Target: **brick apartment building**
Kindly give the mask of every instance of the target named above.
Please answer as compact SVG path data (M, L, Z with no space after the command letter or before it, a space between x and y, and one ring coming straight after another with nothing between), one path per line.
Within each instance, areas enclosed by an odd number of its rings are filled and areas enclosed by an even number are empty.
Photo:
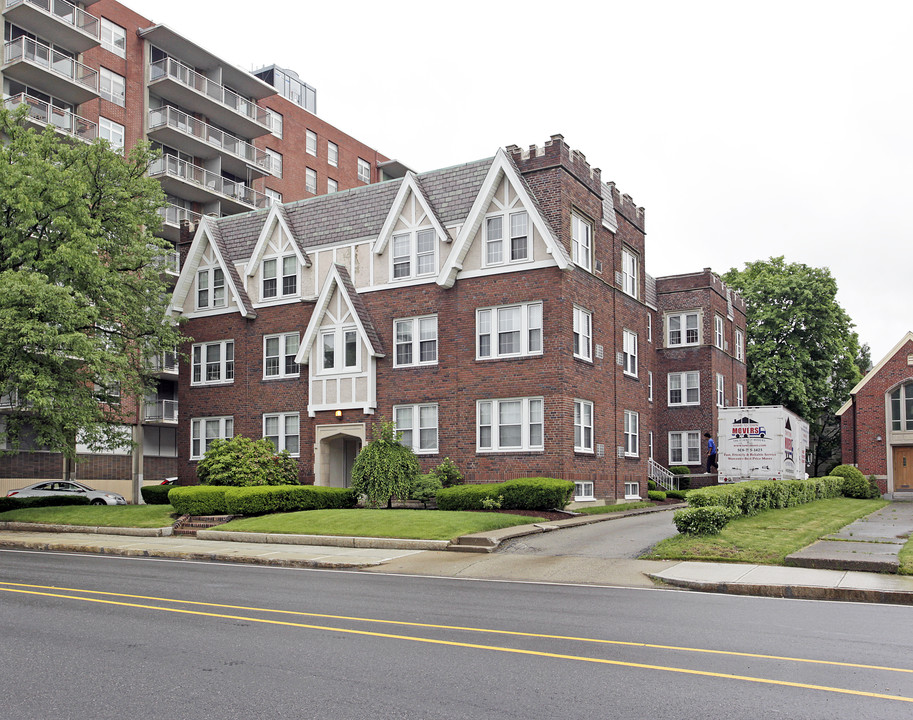
M656 464L703 464L702 432L716 427L716 407L744 399L745 304L710 271L655 280L645 273L645 213L556 134L543 147L508 148L487 159L221 219L205 218L181 237L182 270L173 295L173 311L187 318L186 333L193 338L181 366L179 388L178 473L182 482L195 482L195 465L213 439L235 435L266 437L298 458L301 482L344 487L358 449L369 439L371 422L391 418L426 470L450 456L470 481L483 482L537 474L575 480L577 498L609 501L641 496Z
M866 476L874 475L882 493L891 493L894 497L907 498L913 496L913 332L908 332L880 362L851 390L850 398L837 413L841 421L842 463L856 465Z
M36 129L51 125L64 137L78 141L105 140L126 150L145 139L163 152L148 172L160 181L168 203L163 209L161 235L176 243L184 220L198 225L203 216L221 216L267 208L271 202L296 200L404 175L405 168L316 116L316 92L292 71L270 66L253 74L235 67L164 25L157 24L113 0L69 3L65 0L6 0L3 5L4 51L0 72L4 101L9 109L25 105ZM145 475L158 477L175 463L177 418L177 367L175 355L154 360L152 371L160 380L158 395L132 407L126 400L123 412L133 414L134 439L145 448ZM0 459L0 490L39 478L59 477L59 457ZM99 484L144 472L129 456L87 454L76 475ZM170 260L175 280L179 270L177 252Z

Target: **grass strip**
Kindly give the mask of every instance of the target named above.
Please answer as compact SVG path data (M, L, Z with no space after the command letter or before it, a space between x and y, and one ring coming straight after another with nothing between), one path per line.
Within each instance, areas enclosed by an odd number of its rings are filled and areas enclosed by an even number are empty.
M668 559L731 562L776 565L783 564L786 556L812 543L821 537L835 532L848 524L885 506L888 502L882 499L864 500L845 498L832 498L789 508L766 511L754 516L739 517L731 521L719 535L696 536L680 535L662 541L641 559Z
M87 506L71 506L24 508L0 513L0 522L17 522L112 527L151 528L170 526L177 517L171 505L149 505Z
M571 512L590 515L603 514L619 512L647 507L652 507L655 503L644 501L610 505L604 505L580 508L576 508Z
M396 509L349 509L345 510L318 510L276 514L234 520L218 527L219 530L244 532L294 534L448 540L462 535L545 521L541 518L499 513Z

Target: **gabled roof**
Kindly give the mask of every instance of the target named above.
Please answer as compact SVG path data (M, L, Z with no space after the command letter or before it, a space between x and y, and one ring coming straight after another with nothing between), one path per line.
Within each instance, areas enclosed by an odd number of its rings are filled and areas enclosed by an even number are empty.
M539 205L513 161L503 150L499 150L489 166L488 171L462 226L447 261L440 271L437 282L444 287L452 286L468 252L473 238L481 224L485 214L502 179L507 178L518 195L521 202L527 210L530 220L544 240L548 251L553 257L559 268L566 269L573 264L541 210Z
M410 194L414 195L430 221L440 241L448 242L450 238L433 208L416 175L412 172L408 172L400 185L398 192L389 210L385 221L373 248L374 254L381 254L392 236L394 228Z
M224 274L228 288L241 315L246 318L255 318L256 314L235 267L231 260L219 227L210 217L204 216L201 221L190 247L172 296L172 307L177 312L184 312L183 307L189 294L201 260L208 245L212 247L218 263Z
M908 331L900 340L854 387L850 392L850 398L836 413L839 417L843 414L852 406L853 398L892 358L896 356L903 346L909 342L913 342L913 331Z
M250 277L255 274L267 246L274 227L278 224L291 239L299 264L305 266L311 266L310 260L295 241L295 237L290 228L288 218L284 208L281 204L274 204L270 209L262 226L257 242L245 268L246 275Z
M306 329L295 360L300 364L308 364L312 346L335 290L340 292L352 315L361 338L367 347L369 355L373 357L381 357L385 355L383 344L375 328L362 298L356 291L346 268L339 264L332 264Z

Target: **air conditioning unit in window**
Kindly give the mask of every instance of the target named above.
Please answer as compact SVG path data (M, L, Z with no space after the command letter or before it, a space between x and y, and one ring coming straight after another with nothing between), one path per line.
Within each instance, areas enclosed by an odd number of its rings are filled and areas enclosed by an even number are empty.
M623 287L624 281L623 274L619 271L615 271L615 282L618 287Z

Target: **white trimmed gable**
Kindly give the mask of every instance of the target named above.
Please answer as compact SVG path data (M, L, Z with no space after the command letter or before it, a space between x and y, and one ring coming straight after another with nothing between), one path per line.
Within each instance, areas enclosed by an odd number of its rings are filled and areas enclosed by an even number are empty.
M245 268L245 277L250 278L257 274L264 256L295 253L300 267L310 265L310 262L298 245L278 204L272 205L259 235L257 242Z
M373 251L377 256L384 252L394 232L429 225L435 230L438 242L450 242L450 237L429 205L424 195L418 186L416 175L410 171L406 175L392 204L380 233L374 244Z
M573 266L565 250L541 215L525 187L516 169L503 150L499 149L467 217L458 234L449 257L442 267L437 280L441 287L452 287L473 244L479 242L480 230L487 214L500 205L526 210L532 228L544 241L547 253L559 268L566 269ZM500 198L496 198L500 191Z

